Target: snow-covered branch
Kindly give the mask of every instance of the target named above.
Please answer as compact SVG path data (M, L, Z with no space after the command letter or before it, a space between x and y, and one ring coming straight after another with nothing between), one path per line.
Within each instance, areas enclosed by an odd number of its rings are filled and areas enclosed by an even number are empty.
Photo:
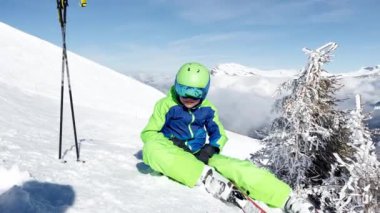
M347 123L347 128L351 129L351 135L347 143L354 152L352 156L343 158L335 152L334 157L338 160L334 171L329 178L325 180L321 188L323 205L327 206L341 212L380 212L380 164L376 157L374 144L370 136L370 133L363 121L365 117L362 112L361 101L359 94L356 97L356 110L352 110L350 113L350 117ZM336 171L341 171L339 176L336 175ZM329 189L329 193L325 193L327 188Z

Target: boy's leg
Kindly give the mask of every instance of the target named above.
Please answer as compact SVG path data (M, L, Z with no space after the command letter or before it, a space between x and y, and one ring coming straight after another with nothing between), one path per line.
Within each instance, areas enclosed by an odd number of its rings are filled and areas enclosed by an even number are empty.
M251 197L255 199L263 202L273 207L283 208L291 192L291 188L285 183L277 178L267 170L256 167L255 165L248 161L241 160L228 157L216 154L209 161L208 165L213 167L224 176L234 182L237 186L243 190Z
M195 158L193 154L187 152L180 148L175 145L170 141L156 140L158 141L149 141L144 144L143 151L143 158L144 162L150 166L154 170L160 172L165 175L187 186L192 187L196 184L200 176L205 165L200 161Z

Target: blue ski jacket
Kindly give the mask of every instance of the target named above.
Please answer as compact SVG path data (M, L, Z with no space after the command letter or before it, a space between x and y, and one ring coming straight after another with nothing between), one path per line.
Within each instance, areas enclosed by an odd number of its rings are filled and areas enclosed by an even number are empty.
M163 137L170 140L175 138L183 141L192 153L196 153L205 145L207 136L208 134L208 142L211 146L218 147L221 151L228 139L223 126L220 122L216 108L211 102L206 99L201 102L202 103L193 109L188 109L180 103L173 87L172 87L166 97L160 100L156 103L154 111L147 125L141 133L141 137L144 142L151 140L158 139Z

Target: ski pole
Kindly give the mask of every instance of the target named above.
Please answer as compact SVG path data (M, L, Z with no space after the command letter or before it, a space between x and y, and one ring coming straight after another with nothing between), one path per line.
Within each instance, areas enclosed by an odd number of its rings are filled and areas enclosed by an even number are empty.
M63 48L62 57L62 62L61 85L61 93L60 116L60 122L59 145L59 154L58 158L61 159L62 155L62 139L63 109L64 87L64 76L65 68L66 68L68 84L70 103L71 111L73 126L75 143L77 160L78 162L80 157L79 152L79 148L77 140L77 136L75 119L72 94L70 79L68 61L67 55L66 40L66 14L68 4L68 0L57 0L57 5L59 16L59 20L61 28L62 36L62 44Z
M65 58L64 49L63 47L62 58L62 62L61 83L60 112L60 124L59 143L59 151L58 158L61 159L62 155L62 134L63 114L63 107L64 87L64 80ZM65 46L65 40L64 36L65 34L63 29L65 28L66 18L66 12L67 2L64 0L57 0L57 5L59 20L61 28L63 39L63 46Z

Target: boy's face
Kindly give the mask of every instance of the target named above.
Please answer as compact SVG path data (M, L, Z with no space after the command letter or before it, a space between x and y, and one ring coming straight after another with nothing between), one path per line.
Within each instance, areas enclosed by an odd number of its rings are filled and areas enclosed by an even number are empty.
M186 108L190 109L194 107L195 106L200 103L200 99L196 99L188 98L181 97L179 98L181 102Z

